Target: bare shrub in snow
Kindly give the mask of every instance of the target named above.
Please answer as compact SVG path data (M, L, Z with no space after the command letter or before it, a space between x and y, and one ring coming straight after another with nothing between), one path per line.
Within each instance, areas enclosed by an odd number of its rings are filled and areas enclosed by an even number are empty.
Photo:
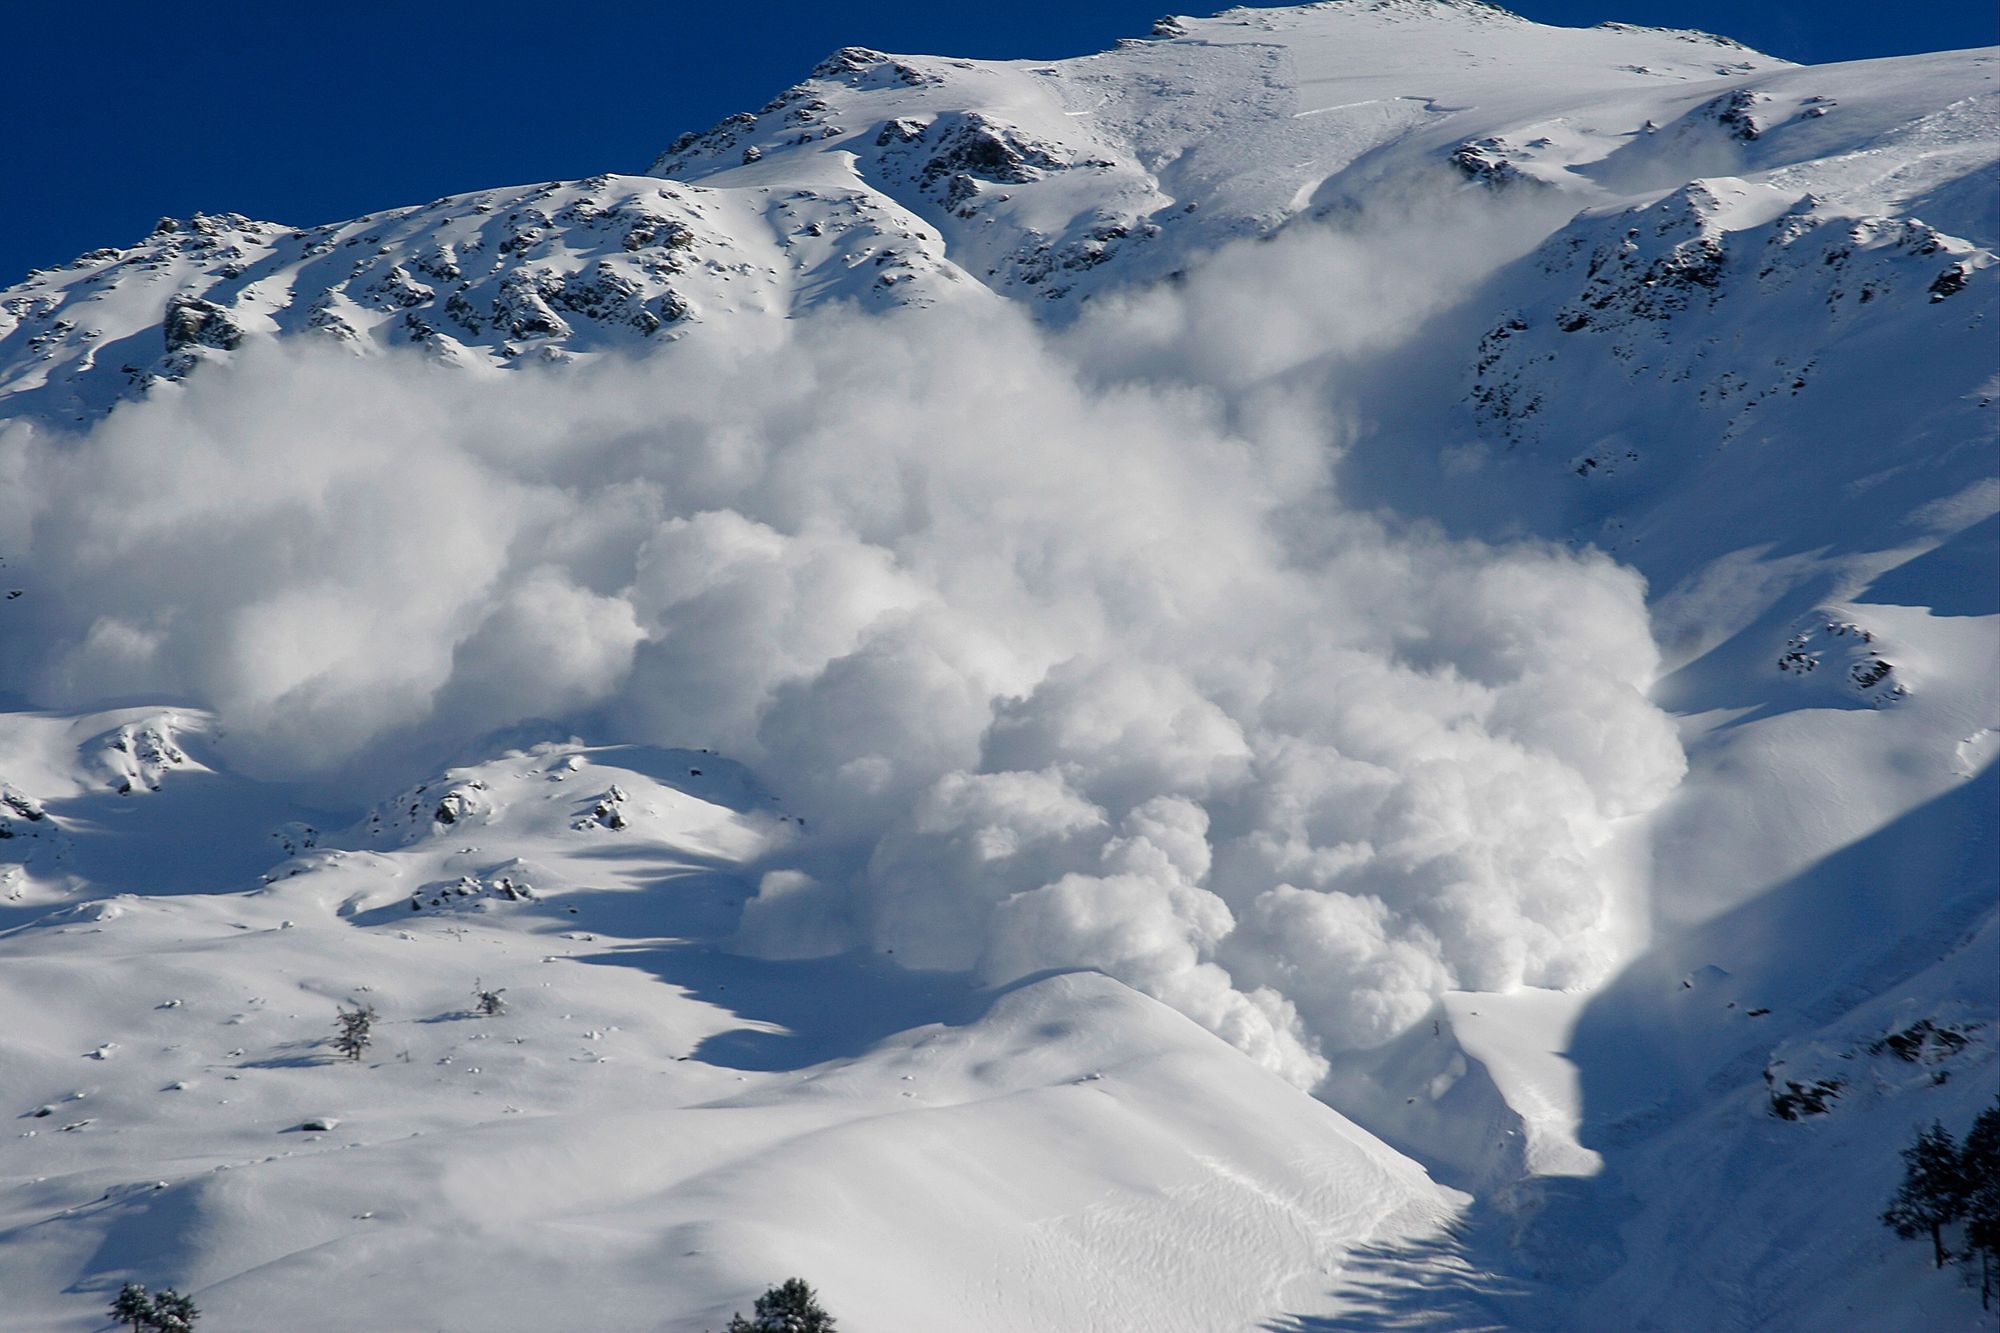
M336 1023L336 1035L333 1041L334 1048L349 1060L359 1061L372 1040L372 1027L377 1015L372 1005L358 1005L353 1009L339 1008Z

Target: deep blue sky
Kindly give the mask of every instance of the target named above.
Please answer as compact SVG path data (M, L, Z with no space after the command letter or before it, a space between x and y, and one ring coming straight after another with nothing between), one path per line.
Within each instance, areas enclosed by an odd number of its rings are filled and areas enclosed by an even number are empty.
M13 195L0 210L0 285L98 246L133 242L161 215L226 210L304 225L491 185L640 169L679 132L762 103L839 45L984 57L1052 58L1102 49L1120 36L1141 35L1173 0L1033 0L1007 5L961 5L933 0L694 5L634 0L565 0L533 5L507 0L348 0L323 4L226 0L176 7L145 0L0 0L0 168ZM1541 22L1584 26L1606 19L1711 29L1786 58L1814 63L2000 43L2000 7L1989 0L1520 0L1511 7Z

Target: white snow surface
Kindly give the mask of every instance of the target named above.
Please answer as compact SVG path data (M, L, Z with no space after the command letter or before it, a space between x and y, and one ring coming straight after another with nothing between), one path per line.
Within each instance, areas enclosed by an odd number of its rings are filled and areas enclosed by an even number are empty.
M447 1272L487 1320L513 1327L647 1328L717 1325L771 1266L814 1272L827 1300L860 1326L915 1327L943 1307L959 1328L1095 1327L1130 1319L1158 1329L1205 1329L1270 1309L1324 1310L1347 1247L1427 1234L1463 1203L1411 1162L1165 1007L1095 973L1053 974L989 992L867 961L761 966L717 951L713 933L741 907L742 882L727 873L792 826L744 774L703 755L550 743L440 776L332 834L295 820L262 888L183 893L150 874L132 891L40 914L0 938L7 1013L34 1014L33 1036L0 1054L4 1087L47 1092L7 1144L8 1290L48 1297L9 1305L11 1328L91 1326L90 1303L61 1295L107 1246L132 1268L172 1270L219 1327L254 1325L282 1308L289 1327L413 1327L457 1319L427 1292ZM60 817L79 870L136 804L169 802L192 837L240 839L246 815L281 816L263 786L231 782L191 760L142 801L71 774ZM365 1060L341 1064L328 1046L330 1005L372 1004L381 1016ZM79 728L68 718L13 714L19 751L48 753ZM381 1274L321 1319L295 1302L356 1266ZM481 1016L474 987L500 992L505 1011Z
M1993 415L2000 392L2000 51L1797 67L1703 33L1545 27L1472 0L1338 0L1175 20L1101 55L1041 63L839 52L763 107L676 141L642 174L489 189L321 227L203 214L0 291L0 1094L0 1327L93 1330L123 1280L191 1292L208 1328L713 1329L794 1272L853 1330L1982 1329L1979 1297L1877 1222L1915 1126L1965 1127L2000 1088L2000 480ZM336 1006L378 1010L363 1060L334 1058Z

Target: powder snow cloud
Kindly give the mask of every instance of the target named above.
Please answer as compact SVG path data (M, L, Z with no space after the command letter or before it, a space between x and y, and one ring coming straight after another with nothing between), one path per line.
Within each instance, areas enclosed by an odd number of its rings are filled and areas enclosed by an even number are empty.
M70 706L141 695L194 700L219 711L236 764L347 786L356 801L483 733L533 717L659 744L712 746L754 765L815 833L764 872L738 934L741 949L779 958L865 947L998 983L1050 967L1095 967L1158 997L1307 1085L1330 1053L1377 1044L1418 1019L1441 988L1582 985L1617 961L1645 887L1620 850L1619 822L1660 802L1684 771L1672 728L1644 696L1657 666L1639 578L1596 552L1460 541L1347 507L1335 483L1344 367L1408 334L1491 255L1392 268L1383 245L1325 231L1227 252L1181 286L1108 305L1075 328L1051 334L997 302L707 328L652 358L489 373L259 344L77 437L0 433L0 551L35 595L14 604L0 662L41 703Z

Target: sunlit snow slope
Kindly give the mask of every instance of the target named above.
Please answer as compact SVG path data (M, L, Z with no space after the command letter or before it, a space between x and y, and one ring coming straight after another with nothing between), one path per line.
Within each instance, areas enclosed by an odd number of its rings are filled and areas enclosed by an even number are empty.
M0 1329L93 1330L124 1280L192 1292L209 1328L709 1330L795 1272L854 1330L1980 1329L1979 1298L1877 1222L1914 1126L1964 1127L2000 1090L2000 477L1993 440L2000 376L2000 52L1797 67L1702 33L1544 27L1471 0L1340 1L1163 21L1109 53L1039 64L839 52L761 108L676 140L643 173L509 187L308 228L200 214L0 293L0 1055ZM336 1005L380 1014L360 1062L330 1050Z

